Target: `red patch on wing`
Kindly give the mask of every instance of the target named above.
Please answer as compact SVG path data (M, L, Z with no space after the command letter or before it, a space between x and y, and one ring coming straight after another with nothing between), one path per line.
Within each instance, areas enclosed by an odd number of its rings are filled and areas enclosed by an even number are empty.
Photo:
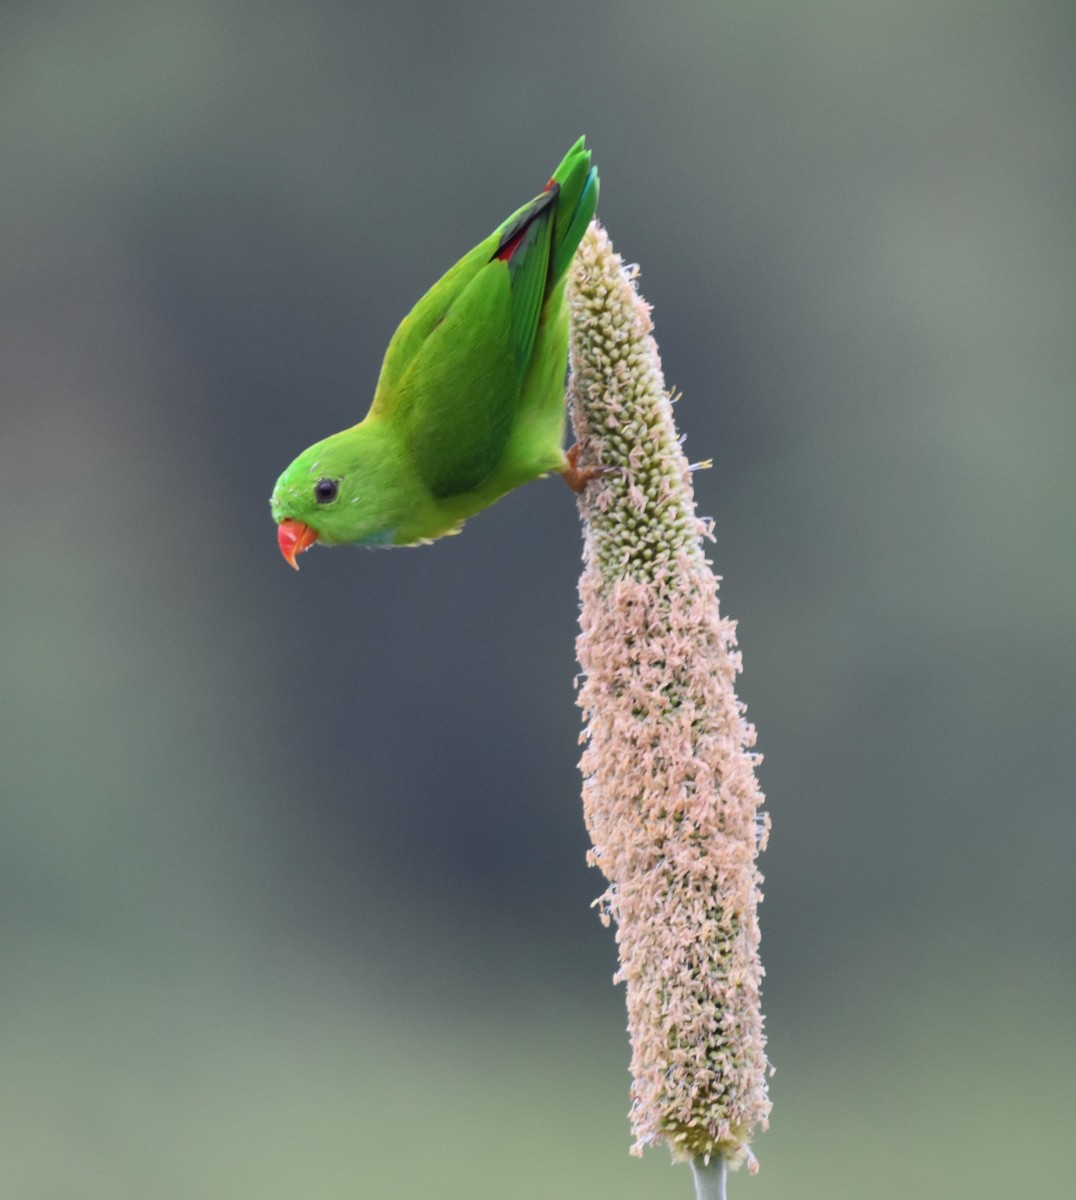
M530 224L526 225L502 247L495 253L494 258L504 261L509 261L519 246L529 227Z

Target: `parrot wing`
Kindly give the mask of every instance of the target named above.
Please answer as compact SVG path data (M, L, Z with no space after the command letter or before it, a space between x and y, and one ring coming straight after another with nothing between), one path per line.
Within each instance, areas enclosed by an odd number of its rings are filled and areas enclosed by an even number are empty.
M527 373L550 273L551 243L558 187L552 183L549 188L513 217L500 231L500 239L492 260L507 263L511 292L511 342L521 379Z
M421 301L401 325L388 349L371 412L387 417L401 435L419 475L433 497L446 498L477 488L498 466L516 416L550 278L551 232L559 187L554 183L457 264Z

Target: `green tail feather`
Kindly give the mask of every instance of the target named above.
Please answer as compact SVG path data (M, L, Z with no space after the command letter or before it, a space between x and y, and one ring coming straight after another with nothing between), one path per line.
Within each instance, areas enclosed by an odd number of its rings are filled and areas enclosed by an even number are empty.
M560 187L554 225L554 242L551 269L551 283L559 280L567 270L577 247L596 210L599 187L597 167L591 167L591 153L585 146L585 138L581 137L568 152L551 178Z

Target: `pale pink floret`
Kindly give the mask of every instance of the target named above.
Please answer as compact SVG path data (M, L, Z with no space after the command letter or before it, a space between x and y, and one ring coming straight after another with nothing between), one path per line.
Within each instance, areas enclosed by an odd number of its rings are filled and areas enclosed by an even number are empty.
M648 1143L666 1141L677 1157L722 1155L734 1162L745 1157L754 1130L766 1127L770 1108L760 992L757 909L761 879L755 863L769 830L756 777L755 734L734 691L739 664L734 624L719 615L716 580L702 547L710 526L696 518L690 468L676 433L647 307L601 226L594 222L581 243L570 284L573 425L581 450L579 462L615 468L590 483L579 498L586 531L578 655L584 678L579 699L586 722L582 762L584 811L593 846L590 857L610 883L600 902L604 920L615 920L621 963L616 978L626 984L633 1081L631 1119L637 1154Z

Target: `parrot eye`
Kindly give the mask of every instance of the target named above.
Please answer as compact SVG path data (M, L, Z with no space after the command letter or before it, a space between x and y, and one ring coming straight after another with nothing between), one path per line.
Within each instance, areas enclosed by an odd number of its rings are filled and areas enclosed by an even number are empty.
M325 504L337 499L339 485L338 481L330 478L322 478L314 485L314 495L318 504Z

